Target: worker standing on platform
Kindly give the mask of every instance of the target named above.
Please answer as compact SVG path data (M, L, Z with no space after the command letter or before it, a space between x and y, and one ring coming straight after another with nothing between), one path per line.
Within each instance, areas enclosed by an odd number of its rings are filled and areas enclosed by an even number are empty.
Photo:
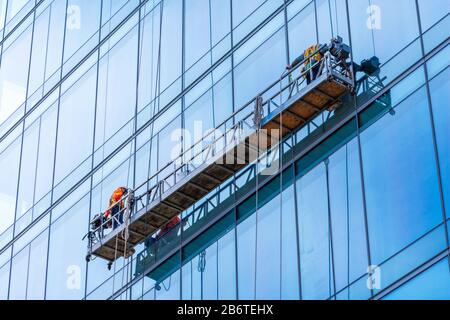
M125 187L119 187L114 190L111 196L109 202L109 206L104 215L104 221L111 217L113 229L116 229L119 225L123 223L123 217L126 200L125 197L129 193L129 189ZM110 221L107 225L107 227L111 227Z
M319 44L315 44L307 48L302 55L298 57L289 65L285 69L290 70L296 66L303 61L304 65L302 71L305 72L304 78L305 77L308 85L318 76L318 74L320 67L320 62L323 57L324 52L326 47Z

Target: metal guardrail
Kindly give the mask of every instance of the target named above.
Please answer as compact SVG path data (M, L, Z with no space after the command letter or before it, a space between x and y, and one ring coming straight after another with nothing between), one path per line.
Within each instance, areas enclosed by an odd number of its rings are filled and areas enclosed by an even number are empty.
M137 211L137 204L141 202L142 208L146 208L151 204L159 201L165 192L173 188L192 172L208 163L212 163L219 157L240 143L252 133L259 129L255 124L254 105L259 102L261 114L259 116L263 118L269 115L292 97L295 91L299 92L308 72L312 75L312 69L319 67L318 77L324 74L337 79L342 79L342 83L351 87L347 80L353 78L344 62L338 59L328 51L323 56L320 61L303 70L303 63L306 59L296 67L282 74L280 78L236 111L212 131L173 160L160 169L146 181L133 190L133 192L145 186L150 185L147 191L135 198L135 205L131 208L125 207L113 216L103 221L99 227L89 232L88 256L95 245L102 245L102 241L110 232L118 234L121 230L110 230L109 226L120 222L120 215L129 210L131 220ZM297 77L293 78L293 73L302 68ZM169 173L160 178L167 170ZM124 196L119 202L126 201ZM274 94L268 95L275 90ZM144 198L146 203L142 203ZM104 232L108 230L108 234Z

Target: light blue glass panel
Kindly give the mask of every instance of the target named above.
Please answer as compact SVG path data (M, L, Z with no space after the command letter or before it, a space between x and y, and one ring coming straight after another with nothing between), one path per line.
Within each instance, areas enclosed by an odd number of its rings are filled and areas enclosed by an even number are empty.
M256 270L255 265L256 261L255 261L256 227L255 229L256 221L256 215L253 215L237 225L237 242L238 286L238 299L243 300L251 300L255 299L255 293L254 289L255 283L255 274Z
M427 30L439 20L450 13L450 2L446 0L418 0L420 16L422 26L422 30L425 32Z
M165 89L170 85L181 75L182 57L182 2L178 0L168 0L164 1L162 29L161 50L161 61L160 72L161 80L160 87L161 91Z
M7 148L0 154L0 168L9 168L6 170L0 170L0 181L7 181L9 182L0 184L0 209L2 213L2 217L0 220L0 234L2 233L14 222L15 212L16 197L20 157L21 139L17 139Z
M404 0L393 1L389 0L376 0L368 1L350 0L348 4L350 17L350 27L352 35L353 54L356 62L369 58L374 55L378 57L381 63L385 62L419 35L416 7L414 1Z
M218 285L217 283L218 291L218 298L222 300L232 299L236 299L236 261L235 238L235 230L233 229L228 233L218 240Z
M257 241L256 248L257 252L256 261L256 299L268 299L272 300L280 299L281 294L281 290L280 286L281 282L281 249L281 229L280 206L281 208L280 196L277 196L263 206L257 209Z
M10 270L10 262L8 262L0 268L0 299L5 301L8 297L9 282Z
M31 39L32 29L30 25L11 45L9 48L3 48L2 60L0 72L0 123L7 119L10 115L24 103L26 96L27 88L28 70L30 55Z
M393 292L384 297L385 300L446 300L450 299L450 277L448 259L445 258L417 276Z
M160 284L161 288L160 290L156 290L156 300L180 300L180 270L177 270L172 274L161 282Z
M317 38L315 26L316 22L314 7L314 3L312 2L305 7L299 7L301 11L297 11L297 2L295 1L288 6L288 12L294 15L288 23L289 46L290 62L291 62L303 53L306 48L313 44L317 43Z
M28 276L27 287L27 300L39 300L44 298L45 286L47 259L48 237L48 230L46 230L33 241L30 246L30 252Z
M98 97L97 95L96 134L95 145L96 149L109 139L134 116L136 100L137 62L137 53L138 35L136 27L111 49L102 59L100 63ZM123 139L119 140L114 143L120 143Z
M48 273L46 295L46 299L80 299L84 296L86 259L86 243L81 240L87 232L89 217L89 197L85 196L65 213L65 214L50 226L50 239Z
M240 108L260 92L265 89L279 78L284 69L286 64L285 55L285 42L284 29L281 29L268 39L259 45L259 37L264 37L269 36L263 33L256 35L254 41L259 46L253 49L240 47L243 51L248 50L252 53L235 68L235 102L236 108ZM241 50L234 54L243 57ZM254 77L256 73L259 77ZM266 67L270 64L270 68Z
M332 293L332 277L329 227L328 210L326 170L325 165L322 163L297 181L298 224L299 232L302 299L327 299Z
M44 197L50 190L52 186L52 182L54 159L56 136L57 114L57 104L53 104L41 117L41 134L39 142L39 148L37 160L37 166L35 190L35 194L34 199L36 203Z
M450 114L449 110L450 104L450 94L449 90L450 82L450 70L448 67L444 72L439 75L430 82L431 99L436 133L436 139L439 157L442 180L442 184L444 195L444 202L446 206L447 212L449 212L450 206L450 142L449 138L450 126Z
M360 171L358 148L357 140L354 139L332 155L329 159L329 176L330 204L332 227L334 268L336 283L336 290L340 290L361 276L365 274L368 266L367 245L364 216L363 198Z
M279 7L283 4L283 0L249 0L243 1L237 0L233 0L232 3L233 8L232 12L233 18L233 32L234 34L233 39L234 45L240 41L252 30L256 27Z
M332 37L339 36L343 38L345 43L349 44L348 30L347 23L346 0L319 0L316 1L318 28L318 37L320 43L329 43Z
M210 18L210 0L190 0L185 7L185 69L188 69L211 48L211 32L210 27L211 23Z
M441 222L442 218L435 159L429 114L425 89L422 88L396 107L394 115L387 114L366 130L361 133L361 140L367 208L369 235L371 250L372 264L378 264Z
M148 107L147 105L156 97L158 87L157 82L158 66L159 44L160 6L159 5L144 17L141 23L140 40L140 50L139 54L140 60L139 84L138 103L138 110L142 110L147 106L146 113L150 119L154 114L153 109L157 109L152 105Z
M27 275L28 273L29 251L29 246L28 246L17 254L12 260L11 274L10 287L9 299L14 300L24 300L26 297Z
M57 70L61 67L62 54L64 43L65 17L66 5L66 1L54 1L51 6L50 20L48 33L49 33L47 44L47 54L45 76L46 79L50 79L50 88L59 78L59 71L57 74Z
M96 68L94 67L89 71L72 87L61 97L60 106L58 130L58 138L55 169L55 184L59 182L74 169L92 153L95 102L96 84Z
M43 84L45 78L46 58L47 49L48 33L50 16L50 5L43 13L36 17L33 35L33 46L31 51L32 55L31 59L30 72L28 91L28 98Z
M8 1L7 12L7 20L10 21L25 5L29 0L11 0L13 1Z
M430 59L427 63L429 80L430 79L431 79L435 76L441 71L445 68L450 65L450 47L448 44L447 46Z
M67 6L66 34L65 35L64 60L67 60L96 33L100 26L100 21L101 1L97 0L94 1L90 0L69 0Z
M280 196L281 198L281 256L281 299L286 300L294 299L293 300L299 299L299 277L298 254L297 230L294 185L287 187Z

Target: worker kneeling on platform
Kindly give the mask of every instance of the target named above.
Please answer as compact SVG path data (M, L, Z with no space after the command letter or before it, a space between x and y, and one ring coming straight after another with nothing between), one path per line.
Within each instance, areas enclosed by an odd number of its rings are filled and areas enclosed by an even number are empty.
M170 230L174 229L181 221L180 217L179 216L175 216L166 224L158 231L154 237L148 237L145 241L145 245L147 249L149 249L151 254L155 254L155 249L153 245L158 241L162 240L163 239L164 243L169 243L176 237L176 233L172 233L166 237L163 238L164 235L168 234Z

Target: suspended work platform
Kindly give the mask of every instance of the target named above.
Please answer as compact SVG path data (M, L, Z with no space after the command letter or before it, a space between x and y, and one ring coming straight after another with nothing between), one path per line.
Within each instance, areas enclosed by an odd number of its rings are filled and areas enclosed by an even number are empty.
M122 256L127 258L134 253L134 247L156 232L173 218L192 206L243 168L273 147L277 146L284 136L299 128L325 110L332 110L339 106L341 97L354 90L354 80L352 71L347 62L349 52L342 50L348 47L334 39L329 45L322 46L320 50L326 49L320 61L304 71L302 65L286 73L260 94L234 113L232 116L177 158L164 167L136 190L141 190L145 187L146 192L136 196L137 191L130 192L126 204L119 213L104 221L89 233L88 258L95 255L111 262ZM313 80L308 85L306 79L308 73ZM278 169L274 160L274 173ZM313 73L318 74L313 79Z

